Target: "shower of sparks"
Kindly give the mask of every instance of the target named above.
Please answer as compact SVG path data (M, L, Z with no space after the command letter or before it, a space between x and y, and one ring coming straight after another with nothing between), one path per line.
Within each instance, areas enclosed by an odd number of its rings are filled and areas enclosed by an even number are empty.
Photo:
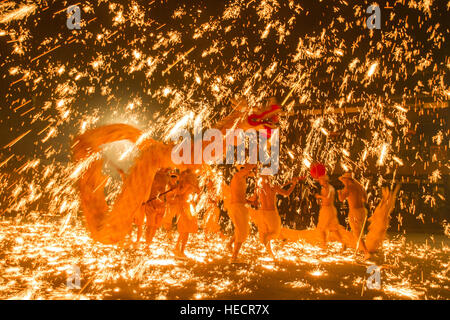
M0 24L3 24L8 23L14 20L19 20L24 18L28 16L34 12L37 8L36 4L22 5L18 8L10 11L4 12L5 8L12 7L16 4L13 2L6 2L8 3L0 4Z
M0 193L2 209L0 213L0 298L104 298L120 296L163 299L180 297L178 290L188 287L189 299L239 297L254 293L247 284L266 275L301 269L305 278L286 278L284 286L304 297L344 297L350 288L359 297L366 267L354 266L350 256L295 243L278 246L281 264L258 259L263 251L254 238L245 248L246 257L255 262L248 268L239 269L226 265L223 243L218 238L204 245L201 233L194 236L189 255L197 263L176 261L169 253L170 244L161 233L148 254L141 248L134 250L94 244L80 225L82 220L76 180L101 153L97 153L80 163L70 163L70 144L74 136L101 125L120 122L134 125L145 132L135 145L123 143L102 149L109 161L123 168L131 166L139 145L147 138L168 141L181 129L191 129L197 122L208 128L232 111L231 97L246 96L251 109L262 105L266 99L276 94L283 106L280 129L281 144L279 182L306 174L314 162L324 163L330 174L356 170L369 194L371 208L380 199L379 185L409 170L429 170L428 185L420 191L420 200L428 205L429 213L417 210L417 199L403 195L392 217L401 232L403 218L412 215L419 221L435 221L436 202L448 201L440 190L429 191L431 184L440 182L449 169L448 160L440 160L438 151L429 159L413 148L424 138L408 120L406 113L432 114L448 102L450 91L448 79L449 62L443 21L448 17L450 6L427 0L394 5L413 14L392 14L386 17L386 30L377 33L364 28L368 2L349 5L346 1L321 1L314 4L316 12L333 12L333 18L312 16L311 8L292 0L226 1L222 11L212 16L202 4L182 4L178 1L154 1L142 5L135 1L71 1L81 7L82 29L70 31L66 26L66 7L59 1L38 1L31 4L25 1L3 1L0 5L0 38L3 55L0 64L2 69L1 104L5 116L0 120L5 130L0 150ZM385 270L386 283L380 292L363 291L370 298L441 298L448 285L448 244L431 248L421 244L405 243L402 238L385 242L385 255L396 268ZM84 281L92 280L81 293L66 290L65 280L73 265L81 266ZM355 269L335 279L337 286L329 289L317 279L333 278L334 270L345 266ZM104 181L110 204L119 192L121 183L112 177ZM433 136L433 141L448 153L448 129ZM289 199L289 207L296 212L300 201L311 202L304 189L300 199ZM213 166L214 184L219 187L226 173ZM418 263L431 266L425 278L417 278ZM203 195L190 205L192 213L202 212ZM136 288L124 294L123 280L135 284ZM381 175L374 182L367 173L375 168ZM435 116L432 123L444 127L447 120ZM313 180L308 176L306 186L314 186ZM448 223L442 227L448 239ZM433 102L418 102L424 97ZM418 17L416 26L410 19ZM419 142L410 143L416 136Z
M381 166L382 164L383 166L384 160L385 158L387 153L388 147L388 145L387 144L383 144L381 148L380 154L377 164Z
M217 236L205 241L203 234L194 235L187 254L190 260L182 261L174 258L172 252L173 242L167 240L166 233L159 233L155 242L147 250L143 244L138 248L97 245L91 240L82 226L78 224L72 225L61 234L55 223L41 223L16 225L11 222L2 222L1 226L0 251L2 255L0 262L2 273L0 280L0 299L108 299L112 298L133 299L193 299L197 297L213 299L230 299L265 295L269 299L274 291L280 296L301 296L305 298L360 298L361 285L365 285L367 267L374 262L363 264L354 262L351 249L342 253L338 244L326 250L300 243L288 243L276 242L274 248L278 257L277 262L265 257L263 247L254 236L244 245L243 256L244 265L229 265L225 242ZM384 248L386 266L381 268L381 290L365 290L362 298L373 299L442 299L449 288L448 239L434 239L428 243L402 237L385 242ZM75 266L80 268L81 289L68 289L66 283ZM265 292L265 285L270 285L270 292ZM272 282L261 281L272 278Z
M376 62L372 64L369 69L367 73L367 77L371 77L375 72L377 68L378 64L377 62Z

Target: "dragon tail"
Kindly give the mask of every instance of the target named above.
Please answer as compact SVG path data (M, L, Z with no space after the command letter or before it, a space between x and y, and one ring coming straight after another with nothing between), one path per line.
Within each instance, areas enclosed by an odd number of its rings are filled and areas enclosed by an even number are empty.
M386 236L387 229L388 229L390 220L390 216L394 208L398 193L400 189L400 184L398 184L392 191L388 187L382 188L382 199L372 215L369 219L370 224L368 228L369 230L366 236L365 241L366 246L369 252L372 253L376 252L382 244Z
M102 173L103 159L96 158L89 162L86 169L81 175L78 181L81 205L87 227L93 239L106 244L113 244L122 241L131 230L133 217L135 213L149 195L156 171L161 167L170 165L170 146L149 139L140 146L141 152L123 183L121 191L110 211L105 198L104 189L107 179ZM76 138L73 148L74 160L79 163L87 159L94 153L99 152L102 145L116 141L125 140L136 142L143 132L126 124L114 124L90 130Z

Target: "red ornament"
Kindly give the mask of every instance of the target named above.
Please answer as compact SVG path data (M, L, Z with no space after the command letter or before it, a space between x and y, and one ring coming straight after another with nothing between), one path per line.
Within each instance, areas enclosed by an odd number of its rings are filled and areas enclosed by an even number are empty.
M311 176L315 179L317 179L326 174L326 169L324 165L319 163L316 163L311 166L310 171Z

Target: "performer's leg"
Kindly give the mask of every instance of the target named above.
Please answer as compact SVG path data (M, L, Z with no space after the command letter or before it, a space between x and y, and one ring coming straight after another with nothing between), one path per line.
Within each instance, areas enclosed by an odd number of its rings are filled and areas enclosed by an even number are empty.
M264 246L265 244L266 233L262 230L258 230L259 238L260 241Z
M336 236L338 243L339 241L342 245L342 252L346 250L346 246L345 244L343 235L341 231L338 226L338 228L332 231L329 232L333 234Z
M260 228L262 229L260 233L260 239L262 243L265 247L267 252L270 256L274 258L274 255L272 251L270 241L273 237L273 233L272 232L268 232L267 228ZM265 229L267 230L262 230Z
M265 247L267 242L266 238L268 233L269 233L269 224L266 218L266 211L262 210L256 211L258 210L253 210L253 212L252 217L253 221L257 227L260 241Z
M146 222L146 230L145 234L146 238L146 244L148 245L151 243L156 232L156 217L157 213L155 209L147 207L145 210Z
M147 225L146 234L146 241L147 245L149 245L151 244L154 237L156 233L156 227L154 226Z
M185 232L187 233L183 233L181 236L180 252L182 256L185 256L185 248L189 238L189 233Z
M342 246L342 251L345 251L346 249L346 245L344 240L344 236L339 228L336 230L336 234L339 242L341 242Z
M363 239L361 237L359 244L360 251L363 251L364 253L364 259L366 260L372 257L372 255L368 250ZM359 235L358 233L358 237L359 239ZM356 243L357 239L355 242Z
M245 226L241 225L235 229L234 244L234 248L232 258L232 260L236 261L241 247L242 245L245 241L248 235L248 229L245 229ZM247 223L247 228L248 226L248 221Z
M234 215L234 211L235 211L233 206L232 205L228 211L228 214L234 228L233 234L229 241L227 245L227 249L231 252L229 253L233 253L233 247L235 243L236 238L236 234L237 230L236 227L236 223L233 213Z
M181 250L180 247L181 249L181 232L178 237L177 241L175 245L174 251L175 255L179 255L179 254Z
M143 231L143 227L145 218L145 206L141 206L138 210L134 218L134 223L136 224L137 228L137 233L136 244L140 242L142 235Z
M235 236L233 233L233 235L230 239L230 240L227 245L227 248L232 254L233 250L233 245L235 241Z
M327 242L326 239L326 230L324 229L317 229L320 240L320 247L323 249L327 248L326 247Z
M139 243L142 236L143 231L143 227L142 224L138 224L137 227L137 233L136 244L138 244Z
M278 239L281 231L281 219L277 210L273 210L275 211L268 212L267 219L266 218L267 228L267 232L265 236L266 246L267 249L269 254L274 258L275 258L275 256L271 248L271 240Z
M163 226L166 232L168 241L171 242L172 242L174 237L173 222L173 216L172 219L168 220L166 220Z
M234 244L234 248L232 257L232 261L233 261L237 260L237 256L238 256L241 246L242 246L242 242L235 242Z
M216 206L214 213L215 211L215 233L219 235L221 239L224 239L224 235L221 229L220 222L220 211Z
M166 210L163 221L163 227L165 230L167 234L167 238L171 243L173 240L174 235L173 225L173 221L175 217L179 212L174 205L168 204L166 208Z
M368 251L363 240L361 235L362 229L362 225L359 224L354 222L350 222L350 226L352 231L353 239L354 239L355 247L357 246L358 240L361 237L358 248L366 254L368 254Z
M326 237L326 232L328 227L329 221L329 209L325 207L321 207L319 211L319 217L317 227L316 229L318 233L320 243L319 246L323 249L325 249L327 244Z
M185 232L179 233L179 234L177 242L175 246L174 252L175 256L181 257L185 257L185 253L184 252L187 241L188 241L189 233Z
M164 228L166 229L167 237L168 241L171 242L173 241L173 230L172 232L171 228Z
M249 231L249 216L246 206L239 204L241 205L236 205L232 206L231 214L232 220L234 224L235 230L234 240L235 238L234 244L234 248L232 258L232 260L236 260L240 249L242 245L248 237Z
M266 236L265 239L265 246L268 253L271 257L275 259L275 256L272 250L271 245L271 239Z

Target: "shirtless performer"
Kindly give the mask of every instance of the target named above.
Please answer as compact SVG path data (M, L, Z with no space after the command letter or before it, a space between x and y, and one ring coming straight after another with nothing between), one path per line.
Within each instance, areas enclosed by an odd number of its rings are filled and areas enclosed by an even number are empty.
M351 172L345 172L339 179L344 185L344 189L340 190L338 194L340 202L347 199L349 207L349 212L348 216L351 229L355 245L356 245L361 236L361 234L365 218L368 213L365 207L367 200L367 194L365 190L360 183L355 180ZM365 258L370 258L370 255L362 238L359 243L359 247L365 254Z
M221 187L222 191L223 206L224 210L228 212L230 211L231 199L231 188L224 180Z
M276 206L277 194L283 195L285 197L290 196L300 178L295 178L290 182L281 187L270 184L268 176L262 176L261 186L257 189L255 194L260 206L259 210L255 210L255 220L258 220L257 225L260 239L270 256L275 259L275 257L271 248L270 240L278 238L281 230L281 220ZM291 183L291 187L287 190L283 189L283 188Z
M178 212L179 216L177 224L177 228L179 235L174 251L175 256L179 258L186 258L185 249L190 233L196 233L198 230L198 224L197 217L191 213L191 205L194 205L194 195L201 192L198 186L197 178L192 171L188 169L180 174L180 182L177 191L177 199L180 211Z
M234 234L229 243L228 247L232 253L232 262L237 262L237 258L240 248L247 238L249 234L249 213L248 208L244 205L247 203L246 196L247 183L246 182L247 177L253 174L252 171L255 166L253 165L247 164L245 165L239 165L239 170L234 175L231 181L230 187L231 191L231 200L229 204L228 213L235 229Z
M207 240L208 234L219 234L222 239L225 237L221 231L219 222L220 216L220 211L218 206L218 202L220 199L219 195L220 193L215 186L212 180L208 180L206 185L207 189L207 200L206 211L203 219L204 225L205 240Z
M165 211L166 203L166 195L160 195L166 192L167 185L169 181L168 169L159 169L156 173L152 186L150 194L149 200L143 204L145 212L146 218L146 241L148 246L151 243L156 233L156 230L161 226Z
M335 190L333 186L329 182L329 178L326 174L319 177L318 180L321 186L321 190L320 194L315 195L316 199L321 199L321 207L319 213L319 219L318 224L316 229L319 233L321 244L324 249L325 247L330 233L334 233L336 236L339 242L343 243L343 236L341 233L340 226L337 215L337 210L334 204L335 196ZM343 250L345 250L345 246L344 244Z

